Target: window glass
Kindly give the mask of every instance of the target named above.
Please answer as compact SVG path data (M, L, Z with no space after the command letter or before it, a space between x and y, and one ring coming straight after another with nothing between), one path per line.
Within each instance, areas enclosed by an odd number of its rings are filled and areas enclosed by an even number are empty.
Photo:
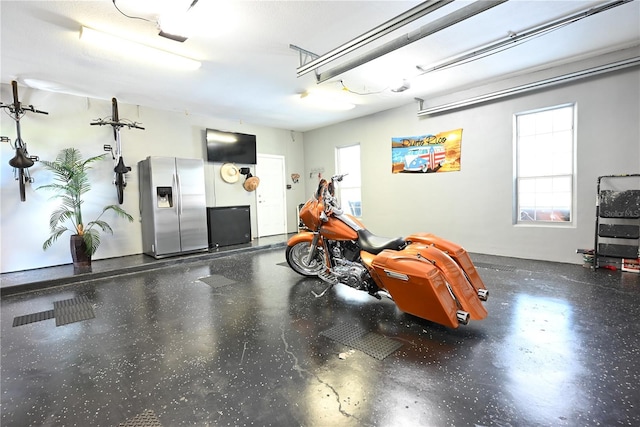
M337 184L337 195L339 198L341 206L344 212L352 215L358 217L362 216L361 196L360 149L360 144L336 148L336 174L347 174L341 182Z
M533 112L516 114L515 150L516 156L516 192L516 223L549 222L570 222L572 217L574 150L574 105L569 105Z

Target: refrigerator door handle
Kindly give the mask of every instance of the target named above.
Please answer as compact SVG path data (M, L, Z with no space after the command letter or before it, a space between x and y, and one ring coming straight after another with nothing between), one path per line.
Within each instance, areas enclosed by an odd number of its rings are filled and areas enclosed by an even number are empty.
M145 191L145 187L144 185L140 185L140 180L139 182L139 189L138 193L139 199L139 209L140 219L142 218L143 214L143 192ZM139 180L142 179L143 174L144 172L142 166L143 165L139 162L137 166L137 173L138 171Z
M178 211L179 215L183 215L183 204L181 186L180 180L180 176L177 172L175 175L176 181L176 187L178 198Z

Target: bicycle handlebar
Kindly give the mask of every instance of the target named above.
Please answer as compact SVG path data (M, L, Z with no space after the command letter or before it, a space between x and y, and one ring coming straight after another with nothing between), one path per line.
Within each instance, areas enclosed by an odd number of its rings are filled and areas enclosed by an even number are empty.
M22 107L22 110L30 111L35 113L44 114L48 115L49 113L44 111L35 109L33 105L29 105L28 107Z
M25 106L19 101L18 94L18 84L16 80L11 81L13 97L13 103L8 104L0 102L0 108L4 108L9 110L9 113L13 115L15 120L19 120L22 115L27 112L31 112L48 115L48 112L36 109L33 105L29 105Z
M96 119L99 121L91 122L90 125L110 125L118 128L123 127L134 128L144 130L145 128L140 126L135 122L131 123L127 123L119 121L108 121L100 119Z
M15 109L15 104L10 104L0 103L0 108L4 108L9 109L9 112L13 114L21 114L28 111L31 112L48 115L49 114L48 112L36 109L33 105L23 106L21 104L18 110Z

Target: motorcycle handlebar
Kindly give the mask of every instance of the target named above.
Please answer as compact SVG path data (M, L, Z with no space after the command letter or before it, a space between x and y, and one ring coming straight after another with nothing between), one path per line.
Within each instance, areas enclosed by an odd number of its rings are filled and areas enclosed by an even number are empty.
M339 205L338 200L333 193L334 187L334 182L338 182L342 181L345 176L349 174L346 173L344 174L338 174L331 177L331 181L328 183L326 179L322 179L319 181L317 189L314 195L316 199L322 199L325 205L325 212L333 212L337 214L342 214L341 208Z

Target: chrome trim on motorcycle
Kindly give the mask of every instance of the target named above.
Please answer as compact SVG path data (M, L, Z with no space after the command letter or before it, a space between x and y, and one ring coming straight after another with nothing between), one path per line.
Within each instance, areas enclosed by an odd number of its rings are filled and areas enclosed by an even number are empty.
M458 322L464 325L467 325L469 322L470 314L467 312L462 310L458 310L456 313L456 315Z
M384 271L387 276L393 278L405 281L407 281L409 280L409 276L405 274L388 270L385 269Z
M321 271L318 273L318 277L322 280L332 285L332 286L337 284L339 283L339 279L334 274L329 271Z
M479 289L478 292L478 296L481 301L487 301L489 295L489 291L486 289Z
M315 298L319 298L325 295L326 292L333 287L333 284L331 284L319 294L317 294L312 290L311 292L314 296Z
M307 267L309 267L311 263L314 259L317 247L317 244L320 236L319 233L315 232L314 235L313 239L310 245L309 250L308 256L307 258L302 260L302 262L306 264Z

